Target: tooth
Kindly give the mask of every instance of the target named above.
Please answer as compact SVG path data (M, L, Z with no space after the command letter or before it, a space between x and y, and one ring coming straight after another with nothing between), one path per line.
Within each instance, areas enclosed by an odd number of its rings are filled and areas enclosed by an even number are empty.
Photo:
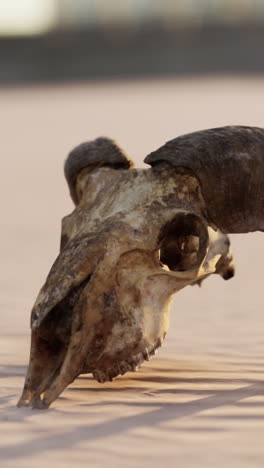
M135 372L138 370L138 367L134 362L131 367L131 369L134 373Z
M145 352L143 354L144 359L147 361L151 360L150 359L150 357L148 349L149 348L145 348Z
M96 380L100 383L104 383L108 380L106 374L104 372L96 370L96 371L93 372L93 375Z
M161 347L162 343L162 342L161 338L159 338L156 345L156 348Z

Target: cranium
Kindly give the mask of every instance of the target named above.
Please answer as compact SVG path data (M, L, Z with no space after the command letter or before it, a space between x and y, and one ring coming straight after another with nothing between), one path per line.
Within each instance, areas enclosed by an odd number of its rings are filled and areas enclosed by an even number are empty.
M153 355L164 339L169 325L169 308L172 295L188 285L197 284L212 273L219 273L225 280L234 275L234 267L227 233L245 232L263 229L264 194L262 182L264 178L264 129L234 126L198 132L176 138L145 158L152 168L137 170L112 140L104 138L80 145L70 153L65 165L65 174L76 209L62 220L61 250L33 307L31 319L32 334L30 360L24 388L19 405L46 409L80 373L91 373L100 382L108 381L121 374L134 370Z

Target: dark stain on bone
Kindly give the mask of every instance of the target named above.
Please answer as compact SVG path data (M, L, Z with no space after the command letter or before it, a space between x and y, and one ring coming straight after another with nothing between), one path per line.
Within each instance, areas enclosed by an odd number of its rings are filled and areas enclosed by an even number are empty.
M111 307L115 301L116 300L116 296L114 290L112 290L112 291L108 293L104 293L103 295L104 311L106 311L107 312Z
M67 346L69 343L71 332L74 309L79 300L80 297L83 290L90 280L90 276L84 280L77 286L72 289L67 296L52 309L48 314L43 321L41 325L40 333L43 338L50 340L52 336L53 340L59 342L65 346Z
M60 251L62 251L69 241L69 237L65 234L63 234L61 235L60 246Z
M234 268L229 268L225 273L224 272L223 279L227 280L232 278L233 277L235 273Z

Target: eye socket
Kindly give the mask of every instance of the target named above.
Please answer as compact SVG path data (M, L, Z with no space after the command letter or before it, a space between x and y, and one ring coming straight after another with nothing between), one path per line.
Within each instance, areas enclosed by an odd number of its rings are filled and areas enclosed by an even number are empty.
M199 217L195 215L186 213L180 213L162 228L159 238L158 244L160 251L160 260L163 264L167 265L170 270L175 271L185 271L193 268L199 265L202 261L206 252L208 235L207 230Z

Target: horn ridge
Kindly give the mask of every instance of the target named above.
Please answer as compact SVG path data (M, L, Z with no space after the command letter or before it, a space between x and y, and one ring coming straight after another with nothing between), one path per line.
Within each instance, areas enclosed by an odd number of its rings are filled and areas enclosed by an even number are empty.
M177 168L184 168L191 172L199 181L208 212L209 220L225 233L240 233L260 230L264 230L264 129L258 127L240 126L227 126L195 132L178 137L168 142L160 148L147 156L144 161L152 166L156 166L165 161Z
M97 139L81 143L70 152L65 162L64 169L65 177L69 187L71 196L75 204L77 201L77 196L75 187L78 174L84 169L90 166L93 167L107 166L116 169L129 169L133 164L127 157L122 149L112 139L105 137L98 137Z

